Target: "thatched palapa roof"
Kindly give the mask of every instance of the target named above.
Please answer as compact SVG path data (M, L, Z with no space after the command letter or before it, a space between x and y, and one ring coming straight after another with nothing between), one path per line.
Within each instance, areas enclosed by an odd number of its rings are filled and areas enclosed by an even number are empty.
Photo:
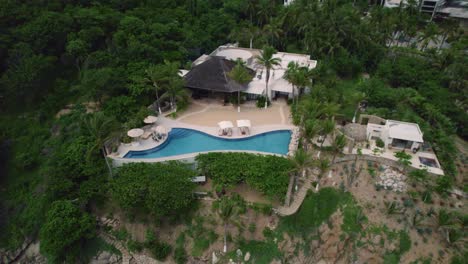
M214 56L210 56L207 60L196 66L184 76L186 87L191 88L230 93L239 91L243 91L247 89L248 84L240 84L229 78L228 73L235 67L236 63L222 57ZM254 71L247 68L247 69L252 76L254 76Z

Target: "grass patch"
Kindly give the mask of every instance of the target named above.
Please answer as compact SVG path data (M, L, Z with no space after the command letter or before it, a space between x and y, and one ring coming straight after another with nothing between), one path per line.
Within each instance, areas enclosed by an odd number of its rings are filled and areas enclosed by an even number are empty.
M352 196L348 193L344 193L336 189L327 187L328 188L323 188L317 193L309 191L305 199L298 212L293 215L281 218L278 226L278 230L293 235L299 235L307 236L331 216L339 207L339 206L352 200Z
M398 232L390 229L384 225L382 226L373 226L369 228L369 232L376 234L385 234L388 241L393 241L398 240L398 247L395 251L387 251L383 257L384 264L400 263L400 259L402 255L410 250L411 246L411 240L409 235L406 231L402 230Z
M202 217L196 217L193 222L189 227L187 231L187 235L193 239L193 246L191 251L191 255L195 257L200 257L207 248L214 242L217 240L218 236L213 230L208 231L204 226L205 219Z
M408 233L403 230L402 229L399 233L399 251L400 255L405 254L403 253L408 252L411 247L411 240L408 234Z
M245 256L246 252L250 252L251 256L249 262L259 264L267 264L271 263L274 259L281 259L282 255L281 251L279 250L277 245L272 240L260 241L253 240L249 241L243 241L239 243L239 247ZM234 253L235 256L235 250Z
M367 220L366 216L365 216L360 207L353 203L347 203L343 208L343 213L344 217L343 219L343 223L341 227L344 232L357 234L362 232L362 226Z
M176 243L176 247L174 253L174 259L177 264L183 264L187 262L187 254L185 250L185 233L181 232L177 238Z
M194 243L191 254L192 256L197 257L201 256L206 249L210 246L210 241L206 238L200 238L194 240Z

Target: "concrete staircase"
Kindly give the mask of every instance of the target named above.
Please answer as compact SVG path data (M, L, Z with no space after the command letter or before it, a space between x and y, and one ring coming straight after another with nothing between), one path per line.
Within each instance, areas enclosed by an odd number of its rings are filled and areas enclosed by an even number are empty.
M285 216L291 215L297 212L305 198L309 189L312 187L312 183L318 173L317 171L310 170L308 171L313 173L308 173L308 177L305 178L304 184L300 187L299 191L294 194L293 198L293 202L288 206L281 206L277 208L274 210L278 215Z
M109 244L113 246L122 253L122 264L130 264L130 262L133 257L127 249L123 246L121 242L115 239L111 236L108 234L104 232L100 232L98 233L99 237L100 237Z

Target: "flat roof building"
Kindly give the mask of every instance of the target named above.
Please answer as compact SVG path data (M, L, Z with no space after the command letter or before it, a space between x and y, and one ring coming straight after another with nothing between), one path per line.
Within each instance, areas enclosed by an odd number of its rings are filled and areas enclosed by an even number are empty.
M253 72L253 78L242 91L252 98L262 95L265 96L266 76L266 71L263 66L257 63L256 57L261 55L261 50L257 49L240 48L235 44L228 44L219 47L208 55L204 54L193 62L194 68L184 76L188 88L197 88L201 87L203 82L209 82L213 75L220 75L219 72L224 72L225 75L234 65L233 61L240 59L245 62L245 66ZM288 81L283 78L288 65L292 61L297 62L300 66L312 69L317 66L317 61L311 59L309 55L282 52L278 52L272 56L281 60L279 65L270 70L269 91L268 97L271 99L281 95L291 98L293 93L293 87ZM224 67L223 71L214 70L212 63L212 58L217 58L216 61L223 60L225 65L231 63L231 68ZM222 91L221 87L211 86L210 90L217 91ZM193 79L197 79L198 85L193 84ZM293 94L298 94L297 87ZM224 85L220 81L218 85ZM209 67L201 65L212 65Z

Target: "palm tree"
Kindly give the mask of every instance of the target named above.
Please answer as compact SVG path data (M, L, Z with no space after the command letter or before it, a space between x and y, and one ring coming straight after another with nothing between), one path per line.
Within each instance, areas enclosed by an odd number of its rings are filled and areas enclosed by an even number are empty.
M306 169L311 166L313 166L315 162L310 154L302 149L298 149L294 154L294 156L290 157L290 160L293 165L293 172L297 172L295 174L295 176L298 171L300 173L302 177L306 177Z
M425 28L420 38L420 41L422 41L421 50L422 51L424 51L426 49L430 42L432 42L436 45L439 41L438 37L439 33L439 29L437 25L433 22L430 22Z
M335 137L332 143L332 150L334 154L333 155L332 164L333 164L337 155L342 152L343 148L345 147L347 142L345 136L342 134Z
M117 129L118 125L113 118L108 117L102 112L97 112L87 117L84 121L84 125L90 134L94 141L93 145L88 151L88 158L90 158L93 152L97 149L99 149L99 151L103 156L105 160L107 167L109 171L109 176L112 177L112 169L107 159L107 152L105 148L105 142L111 138L111 133Z
M174 77L168 79L165 89L166 91L161 97L161 99L167 98L171 99L170 100L171 109L177 111L177 101L184 101L188 100L188 96L189 96L187 91L184 87L183 80L180 76L172 76Z
M438 213L433 214L433 218L436 229L443 235L448 243L452 243L451 239L450 241L451 233L460 229L462 225L462 223L455 213L448 212L448 211L444 209L440 209Z
M259 28L249 23L240 23L238 26L233 29L232 30L229 35L229 39L233 40L240 43L245 42L249 42L249 46L251 50L253 47L253 43L254 39L258 36L259 32Z
M258 0L248 0L247 3L246 10L249 15L251 25L252 23L253 25L253 17L257 12L256 10L258 6Z
M161 71L160 67L156 66L150 66L145 72L147 76L144 79L145 82L150 84L155 90L157 105L159 114L163 114L162 113L160 105L159 92L160 86L159 88L158 83L161 79Z
M303 133L302 133L304 137L306 149L307 150L309 144L312 143L313 139L320 131L320 126L317 121L316 119L308 119L304 122L303 129Z
M327 135L333 132L335 128L335 124L334 120L330 119L325 119L327 120L323 120L321 124L321 133L323 137L322 140L320 147L321 149L327 137Z
M283 18L281 17L277 17L279 18L275 18L271 19L270 23L265 25L263 28L264 33L269 36L269 41L268 41L270 45L274 45L277 40L280 40L281 36L283 33L282 27L283 23Z
M239 84L243 85L251 81L252 77L247 70L243 65L244 63L241 59L237 60L236 65L228 74L229 77L233 80ZM238 112L240 112L240 90L238 90Z
M273 58L273 56L276 52L274 48L270 46L265 46L262 51L260 55L261 56L256 56L257 62L265 68L266 72L266 89L265 91L266 95L265 106L265 110L268 106L269 94L268 88L268 84L270 76L270 70L275 66L279 65L281 60L280 58Z
M262 26L263 25L267 23L271 18L273 14L274 10L275 3L274 1L266 0L260 0L258 7L257 15L258 21L258 25Z
M296 85L299 90L297 96L299 99L301 95L302 95L305 88L305 87L310 86L312 85L312 81L313 71L311 70L307 67L299 67L298 72L297 81Z
M325 173L330 167L331 165L329 160L325 158L321 158L323 159L319 159L315 160L317 166L320 172L319 173L317 176L318 178L318 182L319 182ZM316 190L318 190L319 186L319 183L318 184L317 182Z
M400 214L404 212L402 210L395 201L390 202L384 201L385 209L385 213L388 215Z
M298 79L299 65L297 62L293 61L292 61L288 63L287 69L285 72L284 77L292 86L292 90L293 104L294 106L295 96L295 87L297 83Z
M443 36L439 46L439 50L443 48L442 47L445 42L448 38L448 37L453 35L457 32L458 28L458 24L459 25L457 21L449 18L447 18L440 24L442 33L443 33Z
M231 223L233 217L236 215L235 204L232 199L231 199L227 196L223 196L219 201L218 208L217 212L223 223L224 229L224 233L223 237L224 243L223 252L227 252L227 228L230 221Z

